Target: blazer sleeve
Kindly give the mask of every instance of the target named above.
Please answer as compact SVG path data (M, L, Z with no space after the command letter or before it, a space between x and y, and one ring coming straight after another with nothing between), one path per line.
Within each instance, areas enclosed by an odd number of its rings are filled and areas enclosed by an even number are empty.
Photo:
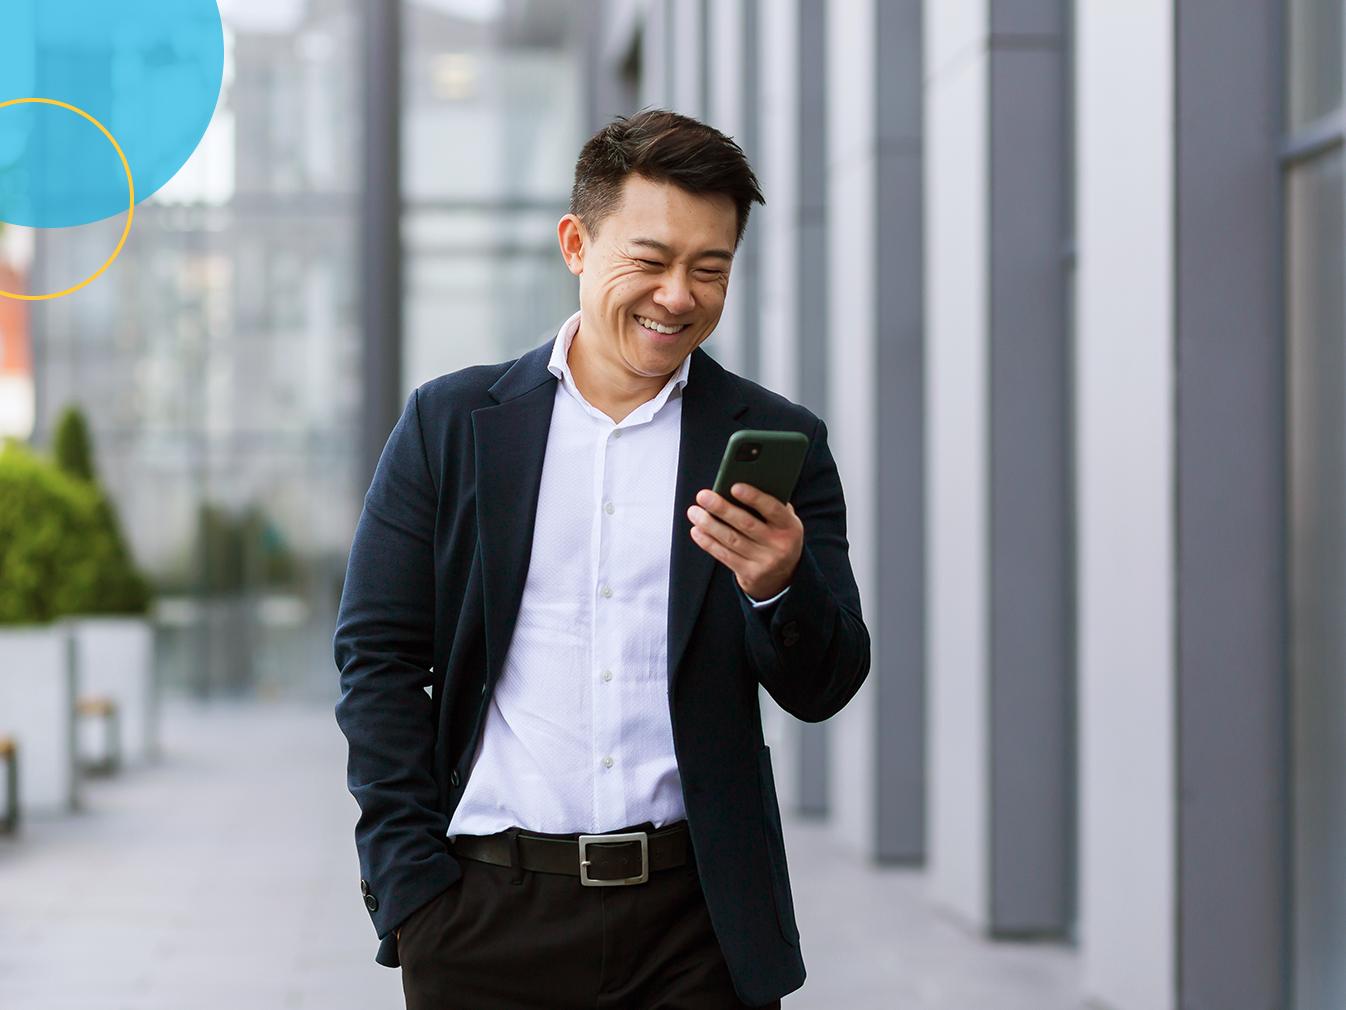
M387 937L414 911L458 880L462 870L447 848L447 816L439 809L437 785L432 771L436 721L429 694L433 650L435 594L433 546L438 496L426 455L420 420L418 393L413 393L383 450L355 530L334 636L334 657L340 673L340 697L336 705L336 721L349 742L347 784L361 811L355 828L363 899L380 939ZM380 962L396 964L395 949L380 951Z
M859 594L849 559L843 491L835 463L827 444L825 423L818 419L792 501L804 530L804 546L788 591L771 608L753 608L749 599L740 592L740 602L745 613L746 652L757 679L784 710L807 722L823 721L840 711L861 687L870 667L870 638L861 614Z

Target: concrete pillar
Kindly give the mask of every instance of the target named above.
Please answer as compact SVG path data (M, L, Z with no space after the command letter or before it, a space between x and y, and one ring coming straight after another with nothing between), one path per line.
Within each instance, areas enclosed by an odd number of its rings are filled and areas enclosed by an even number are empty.
M1084 983L1089 995L1118 1010L1169 1010L1175 1005L1174 472L1174 18L1172 0L1137 0L1124 4L1077 3L1076 99L1078 252L1075 385L1077 519L1080 911L1079 929Z
M925 127L926 228L925 232L926 374L927 683L929 748L929 887L933 898L979 930L989 926L988 841L989 837L988 710L988 385L989 221L988 198L988 5L974 0L926 3L924 34L926 70Z

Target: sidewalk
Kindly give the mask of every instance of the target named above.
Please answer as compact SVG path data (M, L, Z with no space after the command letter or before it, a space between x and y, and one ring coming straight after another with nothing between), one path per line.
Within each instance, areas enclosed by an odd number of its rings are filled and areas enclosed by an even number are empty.
M402 1006L399 972L373 964L376 939L360 900L352 832L357 810L344 785L345 745L329 708L280 704L168 704L164 718L165 759L160 765L87 784L85 811L65 818L27 821L18 840L0 839L0 1007L9 1010L393 1010ZM1055 945L985 944L927 906L920 872L869 869L830 853L825 828L793 821L785 829L809 982L783 1003L792 1010L1075 1010L1080 1007L1074 954Z

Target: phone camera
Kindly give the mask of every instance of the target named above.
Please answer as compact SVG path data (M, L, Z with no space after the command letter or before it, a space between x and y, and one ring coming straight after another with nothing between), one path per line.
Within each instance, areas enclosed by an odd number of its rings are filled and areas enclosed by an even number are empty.
M761 443L744 443L738 447L735 457L736 461L743 462L750 462L756 459L760 455Z

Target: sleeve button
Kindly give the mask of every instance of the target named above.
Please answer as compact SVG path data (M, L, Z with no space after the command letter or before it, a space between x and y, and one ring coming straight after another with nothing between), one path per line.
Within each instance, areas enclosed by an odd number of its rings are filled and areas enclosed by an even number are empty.
M371 894L367 894L364 898L365 905L369 912L376 912L378 908L378 902L375 896Z
M450 782L452 787L457 788L460 781L460 777L456 769L451 773Z

